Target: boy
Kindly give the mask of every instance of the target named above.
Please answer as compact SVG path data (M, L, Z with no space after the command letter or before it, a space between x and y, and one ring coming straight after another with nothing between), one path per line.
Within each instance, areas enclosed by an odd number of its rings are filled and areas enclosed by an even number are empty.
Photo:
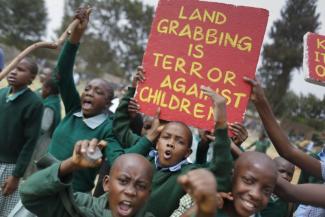
M270 198L269 202L266 208L260 212L262 217L274 217L272 216L281 217L287 217L289 212L289 206L288 202L284 201L276 195L272 194ZM294 165L289 162L283 158L281 157L275 157L274 161L276 165L279 177L280 177L289 182L292 180L295 168Z
M39 134L43 110L43 106L40 98L28 88L36 76L38 69L36 63L29 59L23 59L14 70L10 72L7 78L9 86L5 88L0 89L0 170L0 184L1 188L0 201L0 216L7 216L11 210L19 200L19 197L17 189L19 184L20 178L23 176L27 166L30 161Z
M50 79L43 82L41 94L43 99L44 110L42 118L41 127L41 134L38 140L33 154L32 159L26 171L24 176L25 178L33 174L37 170L36 166L34 162L38 160L46 153L47 153L48 147L50 143L53 132L58 125L61 119L61 105L58 88L53 80Z
M33 175L23 183L20 189L21 198L25 207L34 213L39 216L54 217L138 217L154 217L150 213L146 213L140 210L150 195L152 176L152 169L150 164L142 155L132 154L121 155L114 163L110 171L109 176L105 176L103 186L106 193L99 198L95 198L88 194L78 192L71 195L72 173L80 169L91 168L99 166L102 160L93 161L86 156L86 152L93 152L96 147L103 148L107 143L98 143L96 139L89 141L85 140L77 142L74 148L73 156L61 163L56 163L45 169Z
M176 209L180 198L186 193L183 190L176 182L178 176L198 167L202 167L202 165L191 164L185 159L191 154L192 134L189 128L184 124L180 122L169 122L161 129L156 130L160 124L157 114L148 133L145 137L140 137L133 134L129 129L129 120L127 110L127 102L122 109L125 112L120 112L121 104L116 112L113 130L116 134L109 138L109 162L112 163L116 157L123 153L135 152L147 156L149 152L148 157L154 169L154 174L152 192L147 204L146 205L146 210L153 213L156 217L167 217ZM225 99L214 92L209 88L203 87L202 91L212 98L214 108L215 120L215 131L214 152L212 161L207 165L211 171L216 174L218 183L218 191L225 191L230 188L231 184L229 181L231 175L232 159L229 146L230 142L227 131ZM115 136L119 141L123 145L131 147L123 149L120 144L116 141ZM128 95L134 93L135 88L129 88ZM157 150L150 151L153 145ZM163 208L160 204L164 204Z
M73 67L76 54L79 46L79 42L88 24L89 14L87 8L82 8L77 10L75 18L80 20L80 24L73 30L70 37L63 46L55 69L54 76L58 85L63 103L65 108L66 115L53 133L51 142L48 151L55 157L60 160L64 160L70 157L73 151L73 144L80 140L89 140L96 137L100 140L107 138L111 129L111 119L107 116L107 111L111 103L114 93L112 88L106 80L100 79L94 79L88 82L80 97L73 80ZM83 192L90 192L94 185L95 177L97 173L97 169L93 168L76 171L73 175L74 177L72 182L73 190Z
M277 122L270 106L266 98L263 90L257 81L244 76L244 80L251 85L253 89L251 99L255 106L260 116L266 130L274 146L280 155L287 160L301 168L301 169L309 172L313 177L325 179L325 163L314 158L303 152L291 145L287 137ZM319 192L323 192L325 188L320 185L312 184L298 185L296 186L279 179L277 185L277 194L285 198L289 201L316 205L325 207L323 196ZM309 206L301 216L325 216L325 209L323 208Z
M230 194L222 194L218 196L224 198L223 206L218 206L219 210L218 211L217 217L227 217L233 216L248 217L256 214L259 216L258 212L267 206L271 194L275 186L277 178L277 171L274 163L267 155L257 152L243 152L235 162L233 180L228 179L228 182L232 182L232 189ZM188 202L183 197L181 200L180 208L173 213L172 217L180 216L185 210L190 208L193 204L192 199L186 195Z

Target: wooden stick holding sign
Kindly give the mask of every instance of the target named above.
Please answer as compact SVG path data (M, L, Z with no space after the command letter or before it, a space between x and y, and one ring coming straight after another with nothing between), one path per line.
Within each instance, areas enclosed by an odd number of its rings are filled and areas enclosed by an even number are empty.
M74 19L69 25L62 35L55 41L53 42L47 42L43 41L35 43L31 45L24 50L9 63L3 70L0 74L0 81L5 77L6 77L9 72L16 67L17 64L30 53L35 50L39 48L57 49L65 40L71 33L74 28L80 23L79 19ZM89 13L90 14L92 9L88 7L87 13Z

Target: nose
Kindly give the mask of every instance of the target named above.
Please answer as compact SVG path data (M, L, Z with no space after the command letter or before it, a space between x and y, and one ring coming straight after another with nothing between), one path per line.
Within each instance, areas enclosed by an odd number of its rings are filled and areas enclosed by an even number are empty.
M173 141L172 140L171 138L169 141L168 139L167 147L169 147L173 149L174 149L175 146Z
M89 96L93 96L94 90L91 88L85 91L85 95Z
M259 189L258 187L256 187L252 188L249 192L249 196L255 201L257 201L261 200L262 194L262 193Z
M136 190L134 186L130 184L130 185L127 186L125 190L125 194L127 194L129 196L135 196L136 194Z

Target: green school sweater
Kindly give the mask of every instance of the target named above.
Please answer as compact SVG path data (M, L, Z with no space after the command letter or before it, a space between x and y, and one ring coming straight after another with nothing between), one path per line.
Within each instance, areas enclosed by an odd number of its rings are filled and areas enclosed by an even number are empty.
M52 140L49 146L49 153L50 153L59 160L64 160L72 156L75 143L80 140L89 140L95 138L100 140L107 139L112 127L112 119L108 118L101 124L93 130L85 124L82 118L74 116L74 113L81 111L81 105L79 93L78 93L73 80L73 67L77 51L79 45L72 44L67 40L62 49L55 70L56 81L59 87L61 96L65 109L66 115L55 130L52 136ZM76 171L73 175L72 187L73 186L73 191L88 192L94 187L94 182L98 169L86 169L84 170ZM104 155L107 149L103 149Z
M52 135L55 129L58 125L61 119L61 106L60 99L59 95L51 95L44 99L43 98L43 103L44 107L48 107L52 109L54 113L54 119L53 124L51 127L50 131L50 135Z
M284 201L275 195L272 195L269 200L267 207L260 212L261 217L286 217L288 214L288 209L289 205L288 202Z
M0 158L0 162L16 164L15 170L12 175L18 177L22 177L30 160L39 135L43 110L42 100L33 92L29 89L12 101L6 102L6 97L11 88L7 87L0 89Z
M89 194L79 192L72 194L71 191L71 177L62 182L58 176L58 172L60 163L56 163L51 166L34 174L25 181L21 186L19 190L20 192L22 202L26 208L39 216L54 217L112 217L112 214L108 207L108 195L105 194L98 198L93 197ZM151 214L140 210L134 217L155 217Z

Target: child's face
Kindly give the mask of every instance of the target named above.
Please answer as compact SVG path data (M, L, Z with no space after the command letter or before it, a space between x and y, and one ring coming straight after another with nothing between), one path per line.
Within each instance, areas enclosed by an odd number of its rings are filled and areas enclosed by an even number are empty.
M186 158L191 154L191 150L189 146L190 138L191 135L188 130L183 125L179 123L171 122L166 125L162 131L157 141L156 148L158 152L159 158L159 162L162 167L169 167L175 165Z
M109 104L109 97L106 85L102 80L98 79L92 79L86 86L81 96L81 104L83 115L86 117L91 117L97 115L101 113L106 109Z
M270 196L275 186L276 178L275 173L270 170L266 167L260 164L247 164L238 166L238 168L235 172L233 187L232 191L234 199L234 206L239 216L246 217L250 216L266 207Z
M27 60L23 59L16 67L15 69L11 71L7 77L8 84L17 89L18 89L28 85L31 84L36 75L32 74L30 70L30 66Z
M282 159L280 159L276 161L276 164L279 176L288 181L288 182L292 182L291 181L293 177L294 171L294 165L287 161L288 160Z
M151 181L147 170L138 165L142 163L134 160L130 162L125 161L117 166L111 171L110 176L106 176L104 180L104 188L106 192L105 185L108 185L107 190L109 194L109 200L110 210L112 211L113 217L130 217L134 216L137 211L142 207L150 195L151 187Z

